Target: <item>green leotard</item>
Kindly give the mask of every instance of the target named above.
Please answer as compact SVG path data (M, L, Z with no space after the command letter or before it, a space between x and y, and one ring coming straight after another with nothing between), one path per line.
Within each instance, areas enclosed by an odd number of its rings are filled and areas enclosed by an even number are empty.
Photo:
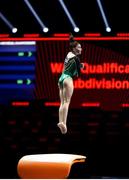
M74 56L71 58L66 57L64 63L64 70L61 75L59 79L58 84L61 86L59 87L63 87L63 83L64 79L71 77L70 78L78 77L80 74L80 66L81 68L80 64L80 60L78 56Z

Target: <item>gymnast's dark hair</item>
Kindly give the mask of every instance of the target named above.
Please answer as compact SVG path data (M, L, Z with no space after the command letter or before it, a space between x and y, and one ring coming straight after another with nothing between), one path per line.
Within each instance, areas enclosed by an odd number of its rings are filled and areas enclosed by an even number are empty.
M74 36L70 33L69 38L69 44L71 52L73 49L74 48L80 43L74 40Z

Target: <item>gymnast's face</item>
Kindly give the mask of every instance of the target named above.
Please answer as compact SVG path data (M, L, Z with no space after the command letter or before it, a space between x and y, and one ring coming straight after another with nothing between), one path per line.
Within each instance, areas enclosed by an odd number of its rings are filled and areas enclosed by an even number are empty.
M77 55L81 54L82 50L81 44L76 44L78 45L74 48L73 49L74 53Z

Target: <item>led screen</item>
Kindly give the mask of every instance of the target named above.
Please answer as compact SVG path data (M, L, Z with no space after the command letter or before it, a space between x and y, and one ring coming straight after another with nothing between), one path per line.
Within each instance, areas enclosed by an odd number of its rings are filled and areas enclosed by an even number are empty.
M36 50L36 43L32 41L28 42L16 41L14 42L11 41L7 42L0 42L0 104L8 104L12 101L31 100L35 98L34 94L35 80L35 70Z
M105 109L120 109L123 104L129 103L129 42L123 38L122 40L117 40L110 38L99 40L94 39L89 41L87 40L77 40L81 43L83 51L82 50L81 60L84 64L84 68L81 72L81 76L77 79L74 80L74 92L71 103L71 107L80 108L88 104L95 104ZM37 58L36 65L37 71L36 92L36 97L40 99L44 99L49 102L59 102L58 84L58 79L61 74L63 67L63 63L66 55L69 50L69 44L68 40L60 40L52 40L37 42Z

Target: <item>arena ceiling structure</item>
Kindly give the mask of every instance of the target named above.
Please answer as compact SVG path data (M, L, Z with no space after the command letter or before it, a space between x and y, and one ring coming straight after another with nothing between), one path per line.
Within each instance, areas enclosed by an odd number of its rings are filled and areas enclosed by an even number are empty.
M128 15L128 0L119 1L115 0L0 0L0 34L4 34L7 33L11 34L15 33L15 36L20 36L27 33L31 34L36 33L43 35L50 35L54 33L67 33L72 32L76 34L95 33L100 33L103 35L109 35L107 34L113 35L120 32L127 33L129 32ZM106 30L107 27L109 27L108 32ZM74 30L76 26L78 29ZM61 6L65 4L65 7ZM69 19L67 15L70 15Z

